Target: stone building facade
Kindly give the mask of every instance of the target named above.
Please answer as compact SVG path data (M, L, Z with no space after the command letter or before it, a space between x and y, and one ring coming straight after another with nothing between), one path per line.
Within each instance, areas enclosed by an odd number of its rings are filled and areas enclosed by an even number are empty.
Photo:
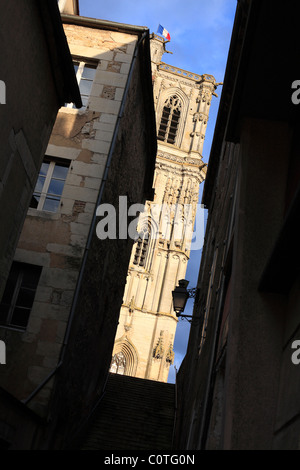
M202 160L202 152L212 96L216 87L215 78L210 75L199 75L174 67L162 62L162 55L166 52L166 41L153 33L151 40L151 52L154 101L155 105L158 149L156 159L154 183L155 194L153 201L147 201L138 223L139 235L133 246L113 354L111 371L138 377L166 382L168 378L169 368L174 359L173 345L178 321L173 309L171 293L180 279L184 279L190 254L192 236L197 208L199 187L206 174L206 165Z
M73 59L76 76L83 106L77 110L72 103L61 108L57 117L15 253L14 260L1 304L1 311L11 311L11 315L3 317L0 327L0 337L7 345L7 364L1 372L0 384L5 390L5 400L10 400L36 423L24 442L18 433L20 423L10 422L11 416L3 405L0 410L0 430L11 429L6 435L11 448L64 448L72 439L101 395L109 368L129 259L133 242L130 238L100 239L97 235L100 205L109 204L119 210L119 195L126 195L131 204L151 199L156 149L155 119L151 75L149 32L145 27L131 26L66 14L62 14L63 27Z
M39 5L34 1L13 1L1 3L0 25L2 41L0 63L0 139L1 145L0 178L0 299L1 299L20 233L38 175L39 169L45 152L58 110L64 102L76 102L80 105L80 96L73 69L71 57L63 30L56 0L50 0Z
M299 100L299 82L295 83L295 77L299 77L299 65L293 58L299 56L299 44L296 39L298 27L299 3L294 0L284 7L267 0L243 0L238 3L219 110L203 193L203 202L208 210L207 228L198 281L199 296L194 308L194 319L191 329L187 353L178 374L178 409L175 445L177 449L236 450L299 450L299 340L300 336L299 253L300 170L299 161ZM289 25L283 38L277 35L282 24ZM268 92L260 86L268 81ZM284 70L283 76L278 76L277 69Z

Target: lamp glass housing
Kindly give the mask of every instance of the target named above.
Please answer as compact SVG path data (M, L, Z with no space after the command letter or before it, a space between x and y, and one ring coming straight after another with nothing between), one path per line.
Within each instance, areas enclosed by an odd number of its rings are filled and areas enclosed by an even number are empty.
M187 301L189 297L189 294L187 290L187 286L189 282L189 281L184 280L180 280L179 282L179 286L174 287L176 288L172 292L173 304L174 310L177 316L178 316L184 311L186 304Z

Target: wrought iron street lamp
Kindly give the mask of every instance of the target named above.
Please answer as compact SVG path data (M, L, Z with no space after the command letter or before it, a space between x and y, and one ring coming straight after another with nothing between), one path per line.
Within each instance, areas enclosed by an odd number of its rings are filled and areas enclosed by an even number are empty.
M195 298L196 293L197 289L195 288L191 289L187 289L189 282L184 279L179 281L179 285L175 287L174 291L172 291L173 305L175 313L177 317L188 318L192 319L192 320L187 320L191 322L193 319L200 319L200 317L196 317L192 315L184 315L183 312L185 308L188 298Z

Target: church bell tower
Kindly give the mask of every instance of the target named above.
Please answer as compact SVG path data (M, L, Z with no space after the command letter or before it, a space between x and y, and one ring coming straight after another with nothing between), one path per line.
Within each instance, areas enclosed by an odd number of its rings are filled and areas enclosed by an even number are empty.
M158 381L167 382L169 369L174 360L173 344L178 320L173 310L172 299L172 292L180 279L184 279L190 254L191 240L195 220L198 201L199 187L206 175L206 165L202 160L202 152L212 95L217 87L213 75L198 75L164 63L161 58L166 51L166 42L162 37L152 34L151 39L151 55L154 99L156 116L158 147L154 180L155 200L146 202L144 212L140 215L138 225L138 237L133 246L112 358L111 372Z

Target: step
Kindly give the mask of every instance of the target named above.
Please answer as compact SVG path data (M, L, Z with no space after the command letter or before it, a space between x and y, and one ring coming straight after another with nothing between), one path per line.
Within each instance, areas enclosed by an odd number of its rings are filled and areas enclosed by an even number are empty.
M107 384L105 395L95 411L84 440L81 450L171 450L174 421L175 403L175 385L114 374L110 374Z

